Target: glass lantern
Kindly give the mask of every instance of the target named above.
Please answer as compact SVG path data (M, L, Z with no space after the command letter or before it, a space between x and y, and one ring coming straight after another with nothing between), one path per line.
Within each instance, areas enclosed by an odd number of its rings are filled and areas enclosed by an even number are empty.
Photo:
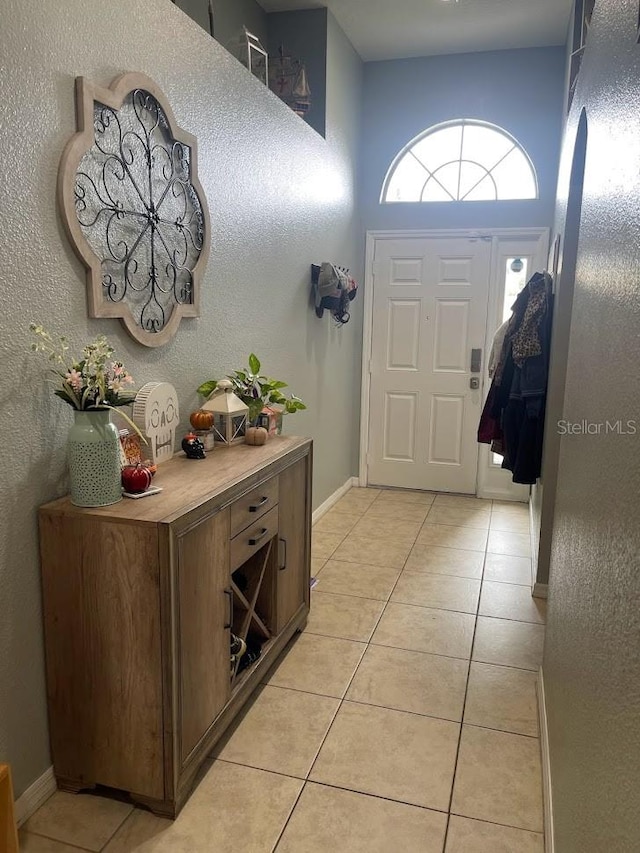
M215 415L212 430L216 442L229 446L230 445L244 442L248 419L249 408L233 392L233 383L227 379L223 379L218 383L216 388L207 401L200 409L211 412Z

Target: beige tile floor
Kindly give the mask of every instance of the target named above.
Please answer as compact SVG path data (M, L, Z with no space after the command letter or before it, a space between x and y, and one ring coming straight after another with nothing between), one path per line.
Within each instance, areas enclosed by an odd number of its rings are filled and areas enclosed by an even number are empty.
M306 630L293 641L238 724L204 770L199 784L176 822L162 819L122 802L89 795L54 794L21 830L22 853L273 853L544 853L541 778L535 684L542 651L546 607L529 595L530 564L525 507L464 497L395 490L353 489L314 528L312 570L318 582L312 594L312 610Z

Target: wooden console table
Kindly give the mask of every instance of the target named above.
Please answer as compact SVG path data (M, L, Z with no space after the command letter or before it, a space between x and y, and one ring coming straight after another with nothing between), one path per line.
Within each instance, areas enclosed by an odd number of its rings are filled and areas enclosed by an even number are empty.
M312 451L309 439L275 436L262 447L217 448L202 461L177 456L160 466L153 484L164 487L160 494L96 509L75 508L67 497L48 504L40 509L40 536L50 733L54 769L59 787L70 792L101 785L124 791L157 813L174 817L188 798L197 770L293 634L305 625L309 608ZM242 672L230 663L230 631L262 647L258 660Z

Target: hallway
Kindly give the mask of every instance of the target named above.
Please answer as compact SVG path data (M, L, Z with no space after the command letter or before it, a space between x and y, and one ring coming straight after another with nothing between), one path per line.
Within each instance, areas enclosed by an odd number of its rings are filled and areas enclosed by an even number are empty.
M314 526L312 574L317 578L307 630L295 640L213 762L176 822L170 822L115 800L58 792L28 821L21 835L23 853L70 853L74 851L204 853L391 853L543 853L541 780L535 682L543 648L545 602L531 598L528 517L525 506L428 493L354 488Z

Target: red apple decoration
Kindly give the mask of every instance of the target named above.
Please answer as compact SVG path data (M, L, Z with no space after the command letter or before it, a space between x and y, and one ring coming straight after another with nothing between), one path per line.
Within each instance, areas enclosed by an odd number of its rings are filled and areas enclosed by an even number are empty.
M126 492L134 494L141 493L147 490L151 483L152 475L148 468L141 464L131 465L123 467L121 477L122 485Z

